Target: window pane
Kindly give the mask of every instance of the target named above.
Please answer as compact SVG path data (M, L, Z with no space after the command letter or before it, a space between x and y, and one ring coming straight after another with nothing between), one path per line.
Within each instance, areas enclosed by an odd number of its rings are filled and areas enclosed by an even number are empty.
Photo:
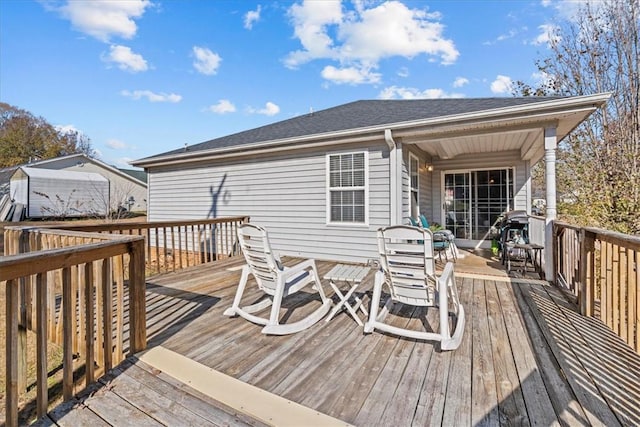
M364 164L364 153L359 153L352 155L352 167L355 169L364 169L365 165Z
M342 204L345 205L352 205L353 203L353 191L344 191L346 192L342 192Z
M340 169L340 156L335 155L331 155L333 156L330 156L330 171L336 171Z
M343 221L353 222L353 206L349 205L345 206L343 206L343 212L342 210L343 217Z
M338 172L331 172L330 175L330 187L339 187L341 183L340 178L340 173Z
M342 221L341 212L341 208L338 206L333 206L331 209L331 221L335 221L337 222Z
M364 170L356 170L353 175L354 175L353 185L355 186L359 186L361 187L365 185L365 175Z
M341 163L340 167L344 170L351 169L353 166L353 155L349 154L350 155L341 155Z
M354 209L354 217L353 221L356 222L364 222L365 220L365 211L364 206L355 206Z
M331 194L331 205L334 206L340 206L342 203L342 197L341 192L337 191L332 191Z
M353 176L351 171L343 171L341 174L342 185L340 186L345 187L349 187L353 186Z

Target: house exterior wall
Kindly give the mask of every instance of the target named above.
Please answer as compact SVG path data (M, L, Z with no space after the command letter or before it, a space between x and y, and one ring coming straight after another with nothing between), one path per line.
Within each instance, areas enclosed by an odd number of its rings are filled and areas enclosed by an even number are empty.
M46 162L41 165L33 165L32 167L90 173L97 173L109 180L109 188L110 198L103 202L109 201L109 207L111 211L117 209L119 205L128 207L126 202L132 195L135 201L131 206L131 211L136 212L146 212L147 208L147 188L135 180L116 173L90 160L84 161L77 157L68 157Z
M390 212L389 208L389 149L382 140L367 145L341 146L285 154L228 160L172 167L153 168L149 169L149 206L148 217L150 221L238 216L251 216L251 223L263 226L268 230L272 245L280 254L310 258L363 262L377 258L376 231L379 227L389 225ZM368 175L369 221L367 225L336 225L327 223L327 181L326 154L368 151Z

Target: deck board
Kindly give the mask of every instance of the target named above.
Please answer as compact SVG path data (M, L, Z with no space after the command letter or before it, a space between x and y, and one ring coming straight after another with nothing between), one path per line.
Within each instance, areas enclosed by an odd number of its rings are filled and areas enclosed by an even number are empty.
M473 281L469 278L464 278L458 290L461 301L465 309L465 313L469 319L469 323L466 327L465 333L458 349L452 353L450 370L448 383L442 424L447 426L470 425L471 419L471 409L473 405L471 397L472 391L470 386L472 375L472 360L473 354L472 343L473 335L472 331L474 314L472 301L473 291Z
M472 333L473 349L473 357L472 364L475 368L472 373L472 389L476 395L472 405L471 423L475 426L493 426L499 424L498 413L498 400L496 387L493 355L491 349L491 335L488 320L485 286L482 280L473 280L474 294L472 305L472 318L471 330L466 333Z
M441 352L437 343L406 339L378 332L366 335L345 311L328 322L322 320L307 330L288 336L263 336L260 327L240 318L228 318L222 314L233 300L243 261L237 257L210 264L149 278L147 287L149 347L160 346L242 381L348 423L360 426L495 425L639 425L640 421L640 355L627 348L597 320L581 317L560 291L543 281L519 280L487 275L458 274L457 287L468 318L462 343L456 351ZM62 426L66 420L84 421L94 418L116 425L126 425L140 416L141 422L169 424L260 425L260 421L245 417L171 377L133 358L121 365L103 382L103 389L88 396L64 417L59 410L50 415L50 420ZM434 330L438 327L437 310L417 308L394 306L386 319L393 324L419 328L425 323ZM305 315L321 304L316 296L301 296L288 305L290 321ZM101 412L123 407L128 417L103 418ZM371 291L373 274L368 275L358 291ZM317 262L321 278L335 263ZM261 294L256 290L247 295L248 300L257 300ZM176 408L172 413L162 413L163 408ZM145 403L136 400L147 395ZM369 305L369 294L363 300Z

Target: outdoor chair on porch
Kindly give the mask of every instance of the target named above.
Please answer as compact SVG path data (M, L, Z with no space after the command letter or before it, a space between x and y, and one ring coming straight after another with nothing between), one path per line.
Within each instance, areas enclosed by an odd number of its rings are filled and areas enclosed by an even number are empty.
M432 231L434 240L433 243L434 250L438 255L439 261L442 261L442 254L444 253L446 261L449 261L449 255L450 253L454 262L457 261L458 255L458 250L455 241L455 236L449 229L431 230L429 222L423 214L420 214L418 219L411 217L410 218L411 225L417 227L421 227L425 229L429 229Z
M400 225L378 229L378 245L381 269L376 273L369 318L364 327L364 333L371 333L374 329L415 339L439 341L442 350L454 350L460 345L465 325L465 314L457 293L453 262L448 262L441 276L436 277L432 233L429 229ZM384 322L393 303L398 303L422 307L439 307L439 332L421 331L397 327ZM382 288L386 283L390 294L383 308L379 310L382 294Z
M310 259L303 261L292 267L283 266L278 256L271 248L267 232L264 228L250 224L243 224L238 227L238 239L246 261L232 306L225 311L223 315L230 316L238 315L256 324L265 325L261 332L265 334L280 335L292 334L308 328L320 320L327 314L331 307L331 300L324 294L314 260ZM280 323L280 310L284 299L311 284L311 288L316 289L320 297L321 305L313 312L299 321L290 323ZM250 274L254 276L259 289L266 294L264 298L258 302L247 306L240 306ZM254 314L271 306L268 319Z

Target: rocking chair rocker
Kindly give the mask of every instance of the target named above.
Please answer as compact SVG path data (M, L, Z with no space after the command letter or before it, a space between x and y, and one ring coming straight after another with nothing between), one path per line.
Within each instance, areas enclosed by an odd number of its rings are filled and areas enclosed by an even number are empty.
M369 319L364 328L364 333L371 333L374 329L415 339L439 341L441 350L454 350L460 345L465 325L465 314L457 294L453 263L447 263L441 276L436 277L433 244L433 234L429 229L399 225L378 229L378 245L380 257L381 269L376 273ZM439 312L439 332L418 331L397 327L383 322L393 303L398 303L426 307L438 306ZM378 314L383 284L388 286L390 294L382 310ZM455 326L450 326L450 318L455 318Z
M232 306L225 311L223 315L230 316L238 315L256 324L265 325L261 332L265 334L280 335L292 334L310 327L327 314L331 307L331 300L324 294L315 263L313 259L305 260L292 267L283 267L276 253L271 249L267 232L264 228L250 224L242 224L238 229L239 242L247 264L243 267L240 282ZM304 319L288 324L281 324L279 320L280 310L283 299L297 292L312 282L317 290L321 299L322 305ZM254 304L247 306L240 306L250 273L254 276L259 288L266 294L266 298ZM265 318L253 314L265 309L271 305L269 317Z

